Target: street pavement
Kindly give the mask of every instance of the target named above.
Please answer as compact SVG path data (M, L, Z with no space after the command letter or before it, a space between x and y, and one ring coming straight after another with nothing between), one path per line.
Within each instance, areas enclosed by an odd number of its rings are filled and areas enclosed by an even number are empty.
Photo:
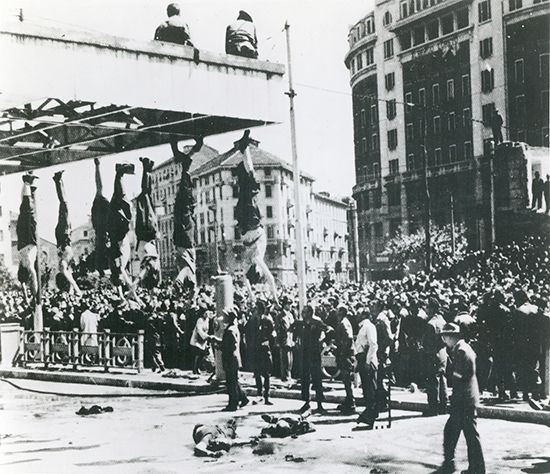
M447 416L424 418L415 412L395 411L392 428L369 431L353 431L355 417L342 417L333 408L328 415L311 417L318 431L294 439L268 440L268 449L272 454L260 456L252 453L252 446L233 448L229 454L217 460L193 457L192 428L197 423L218 423L228 419L232 414L219 412L227 402L224 394L175 398L173 392L166 392L167 397L158 397L159 393L127 388L101 387L18 380L17 384L25 388L77 395L71 396L40 394L19 390L4 382L0 383L0 473L88 473L92 472L111 473L141 472L148 473L194 472L203 473L226 473L230 471L269 473L306 471L317 473L432 473L441 461L442 430ZM542 425L487 419L480 419L479 425L488 471L493 473L514 472L541 473L550 471L549 428ZM281 413L299 409L300 401L275 399L274 406L251 405L237 413L239 438L248 438L258 434L262 426L261 413ZM114 412L84 417L74 414L83 405L113 406ZM457 452L457 463L461 469L467 468L465 443L461 438ZM387 426L383 421L378 426Z

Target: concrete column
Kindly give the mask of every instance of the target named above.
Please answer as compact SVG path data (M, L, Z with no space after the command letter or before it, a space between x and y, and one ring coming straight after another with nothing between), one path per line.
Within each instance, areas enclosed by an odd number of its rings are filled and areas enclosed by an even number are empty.
M0 325L0 367L4 368L13 367L15 359L18 354L20 345L20 340L23 329L18 323L5 323Z

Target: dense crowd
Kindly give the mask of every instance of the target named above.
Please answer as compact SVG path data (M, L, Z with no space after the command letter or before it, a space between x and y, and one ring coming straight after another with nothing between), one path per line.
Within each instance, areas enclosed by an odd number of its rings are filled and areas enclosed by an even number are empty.
M335 284L327 280L307 290L308 301L319 318L329 327L337 329L339 311L345 311L356 335L361 321L368 317L375 323L378 337L378 358L399 385L406 386L412 383L425 387L434 363L433 356L441 347L433 338L434 321L459 323L478 356L478 377L482 387L499 393L501 397L515 396L518 389L537 396L541 382L542 345L549 341L550 301L550 255L547 241L536 236L522 242L500 247L491 253L473 252L438 269L437 275L412 274L400 280L369 281L362 284ZM98 330L109 329L113 332L132 332L145 329L148 364L160 368L192 368L196 372L212 366L212 353L208 335L215 333L214 288L202 286L193 298L183 295L180 290L166 284L152 290L140 290L141 305L120 298L106 281L78 295L46 289L43 295L44 325L52 330L70 330L81 327L80 317L87 309L98 316ZM272 356L271 372L284 380L301 377L303 320L297 311L297 296L295 288L283 288L277 305L262 293L252 302L243 287L236 285L234 296L241 335L241 352L244 370L256 371L260 344L267 345ZM27 328L32 328L32 311L18 288L4 281L0 302L0 314L3 322L19 321ZM264 314L272 319L272 329L265 335L265 327L257 323ZM332 345L329 336L325 345Z

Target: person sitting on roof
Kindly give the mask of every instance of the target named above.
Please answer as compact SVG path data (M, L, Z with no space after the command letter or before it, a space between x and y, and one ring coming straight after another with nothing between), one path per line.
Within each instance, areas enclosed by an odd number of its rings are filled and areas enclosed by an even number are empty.
M181 12L179 4L175 3L170 3L167 8L167 13L168 19L158 26L155 32L154 38L156 41L160 41L178 44L186 46L194 46L192 42L189 28L180 15Z
M227 54L235 55L250 58L257 58L258 56L256 29L252 19L249 14L241 10L236 21L227 27L226 32L226 45L225 49Z

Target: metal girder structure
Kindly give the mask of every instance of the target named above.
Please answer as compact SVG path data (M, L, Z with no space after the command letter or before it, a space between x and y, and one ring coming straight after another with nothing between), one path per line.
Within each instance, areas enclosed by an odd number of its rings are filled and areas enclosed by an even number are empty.
M113 154L167 143L174 137L181 140L199 135L205 136L259 125L257 121L171 111L155 110L112 105L102 106L86 101L72 101L67 103L55 98L42 99L35 108L30 102L20 107L12 107L0 112L0 174L6 174L109 154Z

